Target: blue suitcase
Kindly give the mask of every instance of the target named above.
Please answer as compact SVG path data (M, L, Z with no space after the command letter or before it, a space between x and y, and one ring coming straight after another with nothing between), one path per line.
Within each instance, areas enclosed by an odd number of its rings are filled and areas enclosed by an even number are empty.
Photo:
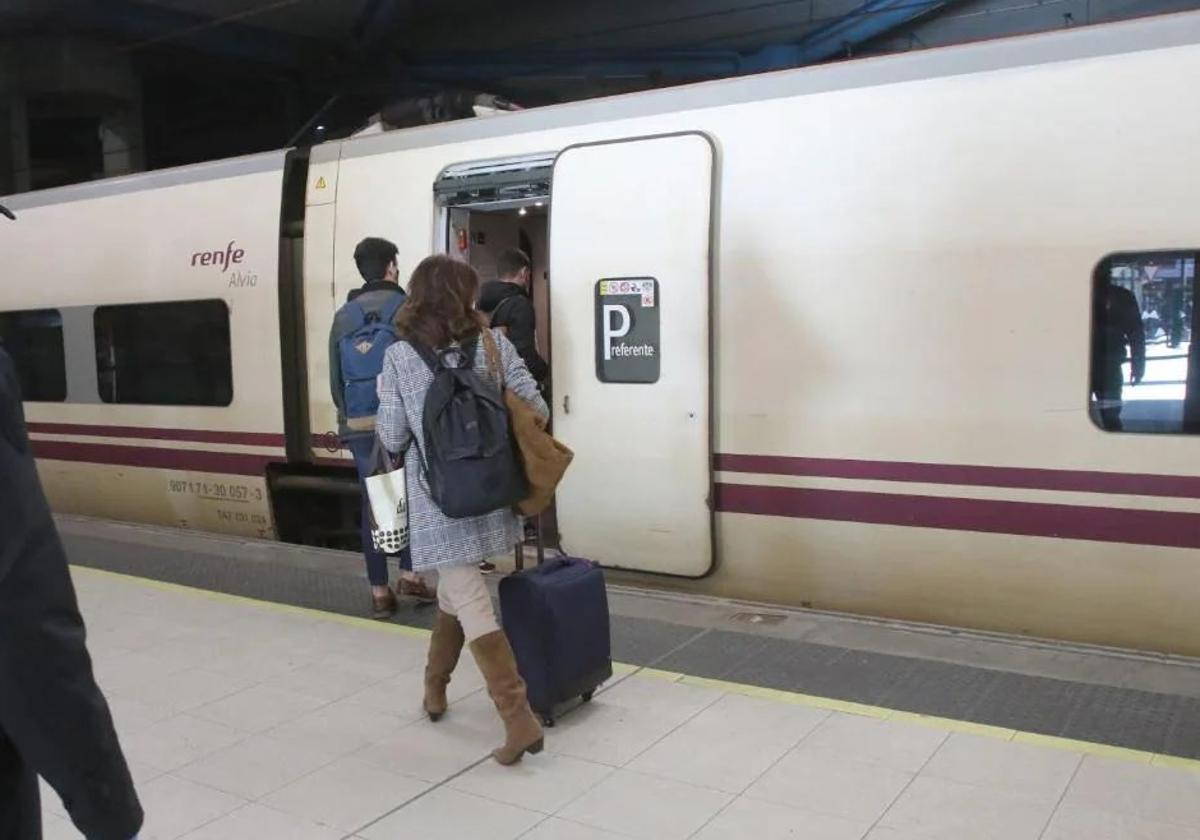
M595 689L612 675L609 611L603 573L595 563L580 558L559 557L545 561L531 569L516 572L500 580L499 593L503 628L515 653L519 670L526 683L530 705L547 726L553 726L555 706L577 697L589 702Z

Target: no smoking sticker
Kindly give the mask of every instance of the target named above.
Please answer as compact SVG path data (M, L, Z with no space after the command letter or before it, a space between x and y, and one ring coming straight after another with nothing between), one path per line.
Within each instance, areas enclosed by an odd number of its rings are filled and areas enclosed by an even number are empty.
M632 295L641 297L641 306L646 307L655 307L657 281L652 279L644 280L600 281L598 291L601 296L611 296Z

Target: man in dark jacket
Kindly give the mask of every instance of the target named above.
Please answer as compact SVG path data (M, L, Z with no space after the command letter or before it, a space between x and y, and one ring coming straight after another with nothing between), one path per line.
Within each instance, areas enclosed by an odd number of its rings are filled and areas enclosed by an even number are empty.
M546 400L550 400L548 377L549 366L539 353L536 344L536 314L531 298L532 263L527 254L520 249L510 249L500 253L496 263L498 280L485 283L480 290L478 309L490 317L490 326L502 329L517 351L540 388ZM480 565L484 572L494 571L493 563L485 562ZM531 520L526 527L526 538L532 537L534 525Z
M1101 425L1107 431L1121 431L1123 427L1121 419L1124 378L1123 364L1130 360L1132 384L1140 383L1145 375L1146 357L1144 325L1136 298L1128 289L1110 284L1095 299L1092 365L1092 392L1095 398Z
M478 309L490 317L492 327L503 328L536 381L544 388L549 371L547 363L538 353L536 343L536 314L530 297L531 275L531 261L525 253L517 248L500 253L496 265L498 280L484 284L480 292Z
M368 323L391 322L407 296L400 287L396 245L382 238L368 237L357 245L353 257L365 285L350 292L347 301L335 315L329 339L330 380L331 396L338 412L339 436L344 446L351 451L361 482L370 476L373 466L370 462L375 440L375 414L378 404L374 383L382 369L382 351L396 338L392 332L377 334L378 347L362 342L360 330ZM396 597L390 589L386 555L374 549L370 533L369 502L363 485L361 539L372 596L372 616L382 619L389 617L397 610ZM431 604L435 594L420 576L411 571L411 553L406 549L400 556L401 576L399 591ZM359 357L370 365L358 364L358 376L366 375L366 379L351 383L342 358L349 353L352 365L359 352L358 347L370 354ZM348 405L348 394L362 404L356 406ZM353 392L356 387L370 393Z
M144 817L105 700L95 682L85 642L85 630L59 538L39 482L26 434L15 369L9 356L0 348L0 502L0 840L38 840L41 836L38 774L58 792L73 822L88 840L129 840L139 832Z

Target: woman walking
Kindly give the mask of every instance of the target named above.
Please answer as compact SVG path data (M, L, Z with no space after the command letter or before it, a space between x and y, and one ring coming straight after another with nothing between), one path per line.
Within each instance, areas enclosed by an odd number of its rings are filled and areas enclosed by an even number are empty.
M543 741L542 728L530 708L509 641L498 624L479 565L485 559L507 553L523 538L520 521L508 507L469 518L448 518L433 501L420 454L426 450L423 406L434 375L415 347L435 352L459 347L458 359L469 360L477 376L499 389L502 384L544 416L549 413L536 384L512 344L496 330L484 335L484 322L475 309L480 280L471 266L442 255L424 259L411 274L407 301L395 317L401 339L387 350L380 382L377 430L384 447L392 453L406 451L405 467L408 478L410 542L414 572L438 571L438 602L425 675L424 710L436 722L447 710L446 688L465 642L470 647L505 727L505 743L492 754L501 765L516 763L525 752L540 753ZM489 365L488 338L499 364Z

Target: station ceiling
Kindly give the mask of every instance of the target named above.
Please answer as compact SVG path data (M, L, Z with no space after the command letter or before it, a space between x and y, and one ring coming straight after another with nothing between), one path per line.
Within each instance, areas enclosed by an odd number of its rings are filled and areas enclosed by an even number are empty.
M1200 0L701 0L207 0L0 0L0 41L44 37L85 39L131 61L143 88L148 164L156 167L349 134L390 102L420 99L451 90L494 94L527 106L1023 32L1043 30L1200 6Z

